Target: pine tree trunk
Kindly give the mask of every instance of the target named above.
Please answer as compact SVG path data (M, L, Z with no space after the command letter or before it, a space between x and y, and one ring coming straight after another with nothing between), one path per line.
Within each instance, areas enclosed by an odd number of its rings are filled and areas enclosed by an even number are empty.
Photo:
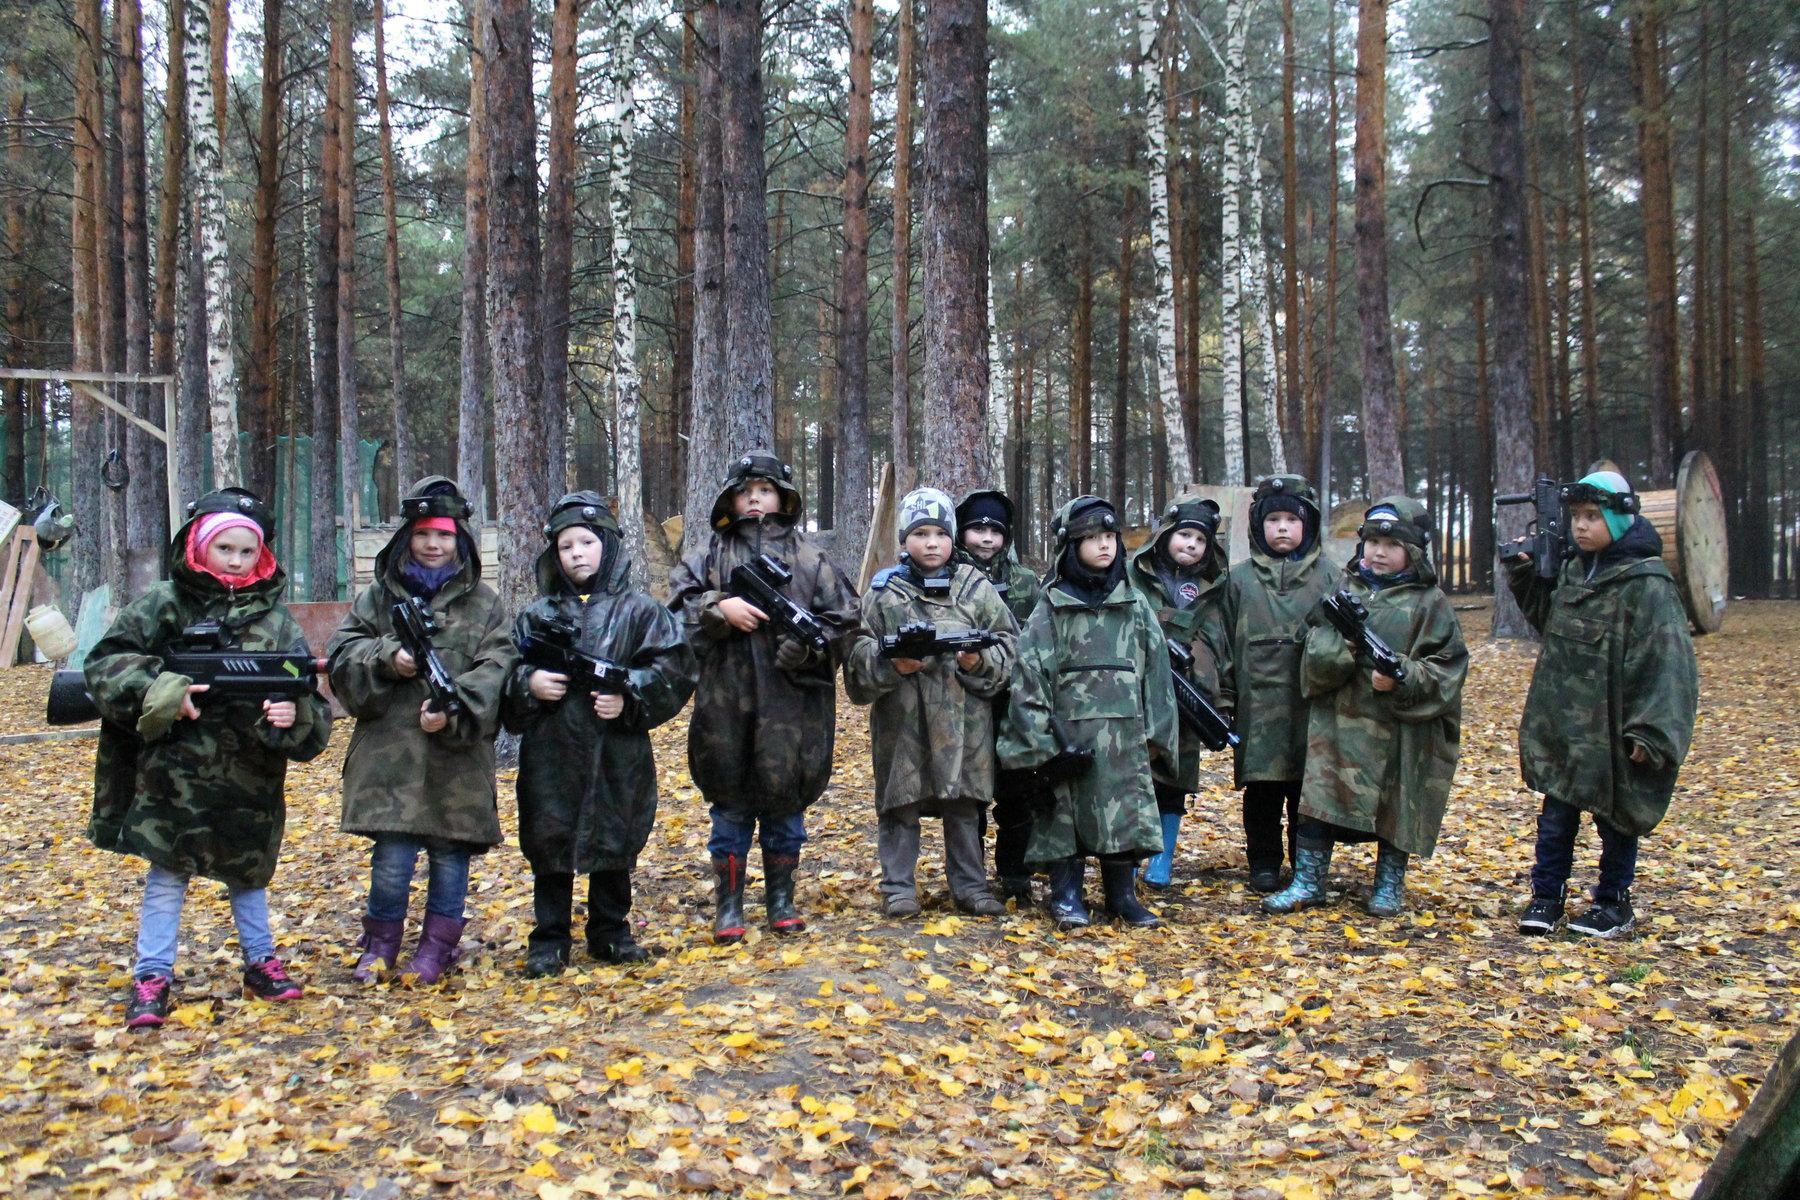
M1716 389L1718 464L1728 524L1729 542L1739 551L1730 557L1740 562L1747 539L1744 527L1744 463L1748 449L1740 403L1736 363L1737 335L1733 276L1732 219L1733 81L1730 0L1720 0L1720 64L1719 161L1716 193L1718 230L1716 333L1717 372Z
M478 518L491 516L486 487L489 358L487 333L488 215L488 172L486 100L486 58L483 48L486 0L465 0L470 34L470 73L469 114L464 183L464 261L460 315L459 392L456 475ZM402 488L413 481L402 479Z
M280 208L281 178L279 121L283 70L281 0L265 0L263 7L263 55L256 149L257 177L252 216L250 345L247 366L247 384L242 416L248 444L244 460L246 486L263 497L274 496L275 418L277 403L276 225Z
M1709 176L1709 151L1712 132L1710 117L1710 65L1712 54L1709 2L1699 0L1697 112L1694 134L1695 163L1693 187L1692 330L1690 339L1689 402L1690 419L1686 441L1717 454L1718 414L1710 381L1716 360L1712 350L1710 301L1713 277L1710 262L1710 245L1712 212L1709 200L1713 183ZM1682 433L1678 426L1671 434Z
M1744 291L1743 346L1745 373L1745 410L1750 422L1747 432L1748 459L1745 486L1744 548L1741 558L1749 568L1733 577L1743 579L1743 586L1753 596L1771 596L1771 540L1768 459L1771 447L1769 436L1766 353L1761 304L1759 250L1756 239L1757 198L1751 197L1744 207L1743 250ZM1786 454L1785 444L1778 440L1772 445L1777 454Z
M1129 379L1132 305L1133 237L1135 233L1135 189L1131 182L1137 173L1137 141L1128 135L1124 190L1120 220L1120 242L1117 281L1119 300L1116 333L1115 367L1112 412L1110 499L1117 513L1124 514L1126 495L1126 457L1129 415ZM1159 494L1153 500L1159 505L1164 498Z
M1571 332L1571 265L1569 251L1569 216L1567 204L1559 201L1556 210L1557 271L1556 280L1556 347L1554 357L1554 377L1556 408L1556 448L1559 479L1576 478L1573 439Z
M1587 89L1581 45L1580 5L1570 5L1570 64L1573 120L1571 158L1575 169L1580 272L1580 304L1582 403L1585 438L1582 461L1592 462L1601 455L1599 428L1598 326L1596 317L1595 278L1592 244L1591 188L1588 173L1586 129Z
M1361 424L1368 465L1367 487L1373 498L1407 492L1398 418L1395 369L1389 303L1385 209L1386 201L1385 72L1387 0L1360 0L1356 73L1355 162L1355 214L1357 310L1361 327Z
M1494 490L1495 437L1492 413L1488 344L1486 247L1477 245L1472 302L1475 339L1475 367L1476 407L1474 435L1475 462L1472 474L1470 508L1473 522L1468 553L1469 574L1467 582L1479 590L1497 586L1493 568L1495 559Z
M698 130L696 140L697 200L694 259L693 380L686 494L684 508L684 553L693 554L705 545L710 535L709 512L731 454L730 433L726 423L725 382L724 204L721 171L722 141L718 34L719 18L716 0L704 0L699 10L697 30Z
M1191 360L1199 344L1192 339L1197 319L1194 307L1185 302L1187 282L1198 274L1198 246L1188 234L1195 224L1187 219L1187 208L1198 206L1183 203L1184 156L1179 105L1177 98L1179 46L1174 39L1179 30L1171 4L1161 48L1169 208L1170 253L1176 356L1175 378L1184 424L1198 411L1194 391L1199 376ZM1199 457L1197 428L1188 441L1194 457ZM1141 65L1133 59L1133 91L1139 86L1137 73ZM1128 169L1127 180L1135 173Z
M7 385L5 404L7 434L4 452L5 494L10 497L26 496L26 428L29 420L30 384L24 380L12 380ZM6 364L17 367L27 366L25 303L27 270L24 263L15 258L8 269L5 297ZM21 59L15 55L7 69L9 94L6 166L10 178L23 179L27 170L25 148L26 87ZM25 202L21 195L4 200L6 246L16 248L25 245Z
M100 321L100 260L103 223L95 201L103 196L101 140L103 133L101 10L99 0L77 0L74 10L75 51L73 104L70 292L72 364L76 370L98 370L104 365ZM104 529L103 499L97 468L106 450L102 407L77 390L70 395L71 460L84 468L71 471L71 508L79 529L98 532ZM101 584L103 535L76 538L72 547L72 593L79 595Z
M1282 0L1283 58L1282 62L1283 128L1282 186L1283 196L1283 311L1286 387L1287 458L1306 462L1308 417L1311 406L1299 353L1303 342L1298 261L1298 201L1297 132L1295 92L1294 0Z
M1659 0L1636 0L1628 20L1641 178L1639 196L1644 239L1649 389L1650 466L1641 487L1667 487L1672 478L1674 439L1680 404L1669 122L1665 104L1665 80Z
M990 462L985 415L989 370L985 289L988 276L987 155L987 10L984 0L933 0L925 6L924 47L925 174L922 203L925 354L923 428L931 431L921 463L926 477L954 496L988 482Z
M339 572L338 541L337 368L337 288L340 172L339 63L336 52L328 52L321 120L319 222L317 235L314 298L314 343L311 436L309 590L313 601L337 600Z
M364 518L358 405L359 385L356 359L355 280L356 213L355 140L357 101L356 72L353 45L356 0L339 0L334 23L335 46L339 61L338 146L339 162L337 266L337 364L339 511L347 537L353 546L354 532Z
M543 445L546 433L542 401L539 287L541 279L536 148L536 124L532 72L532 8L530 0L488 0L483 38L486 55L486 133L490 195L489 246L489 302L495 429L508 432L495 440L496 517L499 528L499 594L510 607L521 607L534 592L533 565L541 543L539 523L549 499Z
M1526 164L1523 123L1522 58L1524 0L1491 0L1489 48L1491 251L1494 279L1494 361L1491 410L1494 450L1493 485L1502 492L1529 492L1536 473L1529 384L1529 254L1525 192ZM1531 629L1497 572L1492 635L1498 638L1531 637ZM1498 536L1503 540L1518 536L1531 515L1521 505L1500 510Z
M1090 494L1092 490L1092 398L1093 286L1094 276L1092 248L1088 221L1082 220L1077 265L1077 300L1071 324L1071 354L1072 364L1069 407L1069 477L1072 489L1079 494Z
M169 0L164 103L163 158L158 203L151 358L156 373L171 374L175 369L175 336L178 266L180 259L182 197L186 156L186 107L183 0Z
M393 425L393 461L397 495L392 498L395 505L419 473L413 441L413 425L407 381L403 313L400 289L397 200L385 47L385 0L375 0L373 19L375 37L376 99L384 226L384 270L387 295L391 414Z
M681 438L692 430L695 229L698 199L697 174L697 43L694 13L683 13L680 100L680 154L676 232L677 276L675 285L671 383L671 434L663 467L667 484L661 507L665 513L679 512L685 499L687 457Z
M1184 206L1185 217L1181 228L1171 223L1171 243L1180 238L1184 245L1182 257L1188 268L1179 278L1182 290L1177 296L1177 305L1187 313L1183 327L1185 338L1184 371L1179 382L1178 393L1182 411L1182 427L1191 456L1191 464L1195 480L1205 477L1206 461L1202 442L1199 398L1200 326L1202 239L1199 198L1209 193L1202 154L1194 153L1186 177L1191 202ZM1158 473L1156 491L1159 496L1167 494L1163 488L1167 467L1167 440L1160 420L1152 420L1152 439L1156 448L1153 462ZM1197 88L1190 100L1189 127L1200 129L1200 96ZM1146 374L1146 394L1155 390ZM1187 481L1177 486L1177 490L1187 487Z
M732 453L770 446L773 432L773 355L771 325L762 49L764 22L761 0L717 0L718 48L721 136L720 180L723 189L724 223L725 398Z
M1332 436L1335 423L1335 366L1337 346L1337 306L1339 279L1339 234L1341 165L1339 154L1339 104L1336 26L1338 0L1327 0L1327 63L1328 117L1326 136L1329 149L1329 186L1323 350L1317 399L1319 439L1317 451L1317 484L1322 503L1328 512L1332 502Z
M612 232L613 284L613 374L616 409L616 497L626 552L631 560L634 580L640 587L648 586L641 424L642 381L637 366L637 273L633 241L632 144L635 129L636 17L634 0L611 0L608 65L612 115L609 125L609 216Z
M555 0L551 30L548 159L544 202L542 311L543 345L542 382L547 476L552 493L561 494L569 484L570 466L564 458L569 424L568 375L569 371L570 295L573 255L574 183L578 168L576 138L577 98L577 30L583 0ZM619 17L609 14L609 26ZM617 7L628 0L612 0ZM615 293L617 289L617 266L615 262Z
M133 374L151 373L150 292L147 204L147 179L141 6L138 0L117 0L120 66L118 79L121 194L123 325L125 342L124 371ZM126 427L130 482L126 493L127 525L123 533L127 551L156 559L168 536L166 485L162 447L154 438L135 427ZM159 389L136 386L127 389L133 410L142 418L160 426L164 399Z
M871 502L868 384L869 297L868 274L869 242L869 157L874 19L873 0L848 0L849 86L842 195L844 248L841 259L838 354L840 367L839 416L839 469L837 487L838 560L846 565L857 561L868 538Z
M1528 245L1528 305L1531 339L1529 359L1537 462L1547 467L1553 462L1552 359L1548 292L1550 275L1539 160L1532 57L1527 46L1522 73L1522 108L1527 150L1526 184Z
M211 11L197 1L186 6L185 50L187 69L188 120L195 189L195 202L204 271L203 285L207 299L206 352L214 487L237 485L241 477L238 459L238 388L233 339L232 284L225 223L220 122L211 69L213 31Z
M1147 170L1149 187L1151 248L1156 284L1157 384L1160 420L1166 437L1169 471L1175 488L1183 489L1198 479L1193 465L1197 446L1191 444L1184 426L1175 349L1175 280L1173 272L1163 60L1163 32L1156 0L1139 0L1138 13L1139 54L1145 91ZM1233 460L1229 399L1227 403L1227 478L1232 479L1231 464L1237 462L1237 479L1242 477L1242 437L1237 437L1237 458ZM1227 18L1240 47L1242 42L1240 0L1229 0ZM1228 163L1225 203L1229 221L1235 218L1236 207L1230 184L1231 167ZM1228 131L1232 109L1228 75ZM1228 150L1235 138L1227 131Z
M910 346L911 202L915 84L915 0L898 0L899 9L892 205L893 291L890 335L891 379L890 436L896 495L912 488L914 456L911 434L912 415Z

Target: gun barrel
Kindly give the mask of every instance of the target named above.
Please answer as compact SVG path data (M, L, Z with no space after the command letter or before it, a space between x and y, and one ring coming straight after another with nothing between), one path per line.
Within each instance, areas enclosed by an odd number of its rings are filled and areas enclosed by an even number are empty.
M1493 502L1496 507L1534 503L1534 496L1530 493L1509 493L1495 496Z

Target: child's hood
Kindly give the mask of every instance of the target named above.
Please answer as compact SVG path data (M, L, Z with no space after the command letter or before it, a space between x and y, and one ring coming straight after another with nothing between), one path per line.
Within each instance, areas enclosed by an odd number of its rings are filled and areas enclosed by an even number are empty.
M1278 561L1290 556L1276 555L1264 542L1263 521L1272 512L1286 511L1300 515L1305 531L1302 543L1294 553L1302 558L1319 545L1322 522L1320 501L1317 492L1305 477L1295 474L1279 474L1263 479L1254 490L1247 534L1253 552Z
M480 580L483 569L476 539L469 525L473 507L454 480L442 475L429 475L417 481L401 500L402 522L375 558L374 573L377 580L396 578L403 556L409 553L409 542L413 521L429 517L448 517L456 523L460 554L470 579Z
M194 570L186 561L188 539L202 519L216 513L232 513L248 517L259 526L263 544L256 575L261 576L257 583L238 590L240 594L265 591L278 596L286 584L286 575L275 561L272 546L275 535L275 522L272 512L254 493L242 488L230 487L207 493L186 505L186 520L175 532L165 550L164 571L167 578L185 588L207 593L224 592L224 585L211 576ZM270 569L263 571L265 562Z
M535 562L535 578L540 594L547 596L575 594L576 589L561 568L557 539L563 530L576 525L588 526L597 533L603 544L602 559L594 580L589 586L589 593L615 594L628 589L631 561L626 554L618 524L610 508L599 494L588 489L567 494L556 503L543 527L548 543Z
M764 479L776 487L781 499L780 515L797 524L803 512L803 496L793 481L793 469L770 451L754 450L739 457L732 463L712 507L709 518L712 529L716 531L727 530L738 521L732 502L732 495L752 479Z
M1357 549L1345 569L1355 574L1363 555L1363 538L1372 535L1389 536L1401 542L1406 548L1409 569L1415 573L1419 584L1428 587L1438 584L1438 575L1432 553L1435 535L1428 510L1421 501L1401 495L1380 498L1366 510L1363 524L1359 528ZM1392 510L1392 517L1384 515Z
M1223 575L1228 566L1226 547L1218 535L1220 512L1218 505L1211 500L1198 497L1188 497L1171 504L1164 511L1149 540L1131 556L1134 568L1152 578L1158 577L1157 553L1165 547L1169 536L1179 528L1200 528L1207 536L1207 550L1199 565L1199 575L1209 581Z

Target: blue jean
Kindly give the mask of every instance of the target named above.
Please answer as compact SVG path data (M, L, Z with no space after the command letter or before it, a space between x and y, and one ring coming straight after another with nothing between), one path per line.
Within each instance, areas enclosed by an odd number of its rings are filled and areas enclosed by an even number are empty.
M179 925L190 877L152 864L146 876L140 911L135 978L151 974L172 976L178 945ZM270 929L266 888L229 890L230 903L244 961L253 964L273 955L275 947Z
M759 818L754 814L714 806L710 809L712 834L708 844L709 852L714 858L728 856L745 857L758 830ZM781 816L760 818L760 842L765 856L797 856L807 839L802 811Z
M465 852L430 846L422 839L398 834L382 834L375 837L371 855L371 880L366 913L371 920L403 921L407 912L410 888L418 855L424 849L428 859L427 912L457 920L462 920L470 872L470 856Z
M1531 875L1534 896L1560 897L1572 871L1575 840L1579 831L1582 809L1546 795L1538 820L1535 861ZM1616 899L1626 894L1634 881L1639 837L1618 830L1597 818L1594 822L1599 834L1601 845L1598 882L1594 891L1595 899Z

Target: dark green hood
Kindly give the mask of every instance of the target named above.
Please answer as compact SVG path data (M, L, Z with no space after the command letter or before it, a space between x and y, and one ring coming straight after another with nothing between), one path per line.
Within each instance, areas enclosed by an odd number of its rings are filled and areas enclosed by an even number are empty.
M590 592L615 594L624 590L629 581L630 559L624 554L621 533L610 508L596 491L584 490L567 494L554 505L543 527L548 544L535 562L535 578L540 592L545 595L575 594L575 587L561 568L556 542L562 530L579 525L594 529L603 543L603 556Z
M793 482L792 468L769 451L756 450L740 456L733 461L710 512L709 520L713 531L723 531L737 522L731 503L731 495L753 478L766 479L776 487L781 497L781 516L797 525L803 512L803 496Z
M1359 529L1359 539L1355 555L1348 567L1354 574L1360 565L1363 552L1362 538L1366 532L1377 532L1370 528L1367 513L1384 508L1392 508L1399 516L1391 535L1406 545L1409 567L1418 577L1418 582L1426 586L1435 586L1439 580L1431 552L1435 537L1428 510L1422 502L1402 495L1384 497L1371 504L1365 512L1365 522Z
M432 475L419 479L402 499L403 514L409 503L434 498L440 502L434 507L459 508L462 515L444 512L455 520L465 574L472 583L480 581L483 570L477 541L468 523L471 506L455 481L441 475ZM384 583L390 578L390 569L397 574L398 568L397 551L404 553L410 536L412 521L404 519L374 560L374 578Z

